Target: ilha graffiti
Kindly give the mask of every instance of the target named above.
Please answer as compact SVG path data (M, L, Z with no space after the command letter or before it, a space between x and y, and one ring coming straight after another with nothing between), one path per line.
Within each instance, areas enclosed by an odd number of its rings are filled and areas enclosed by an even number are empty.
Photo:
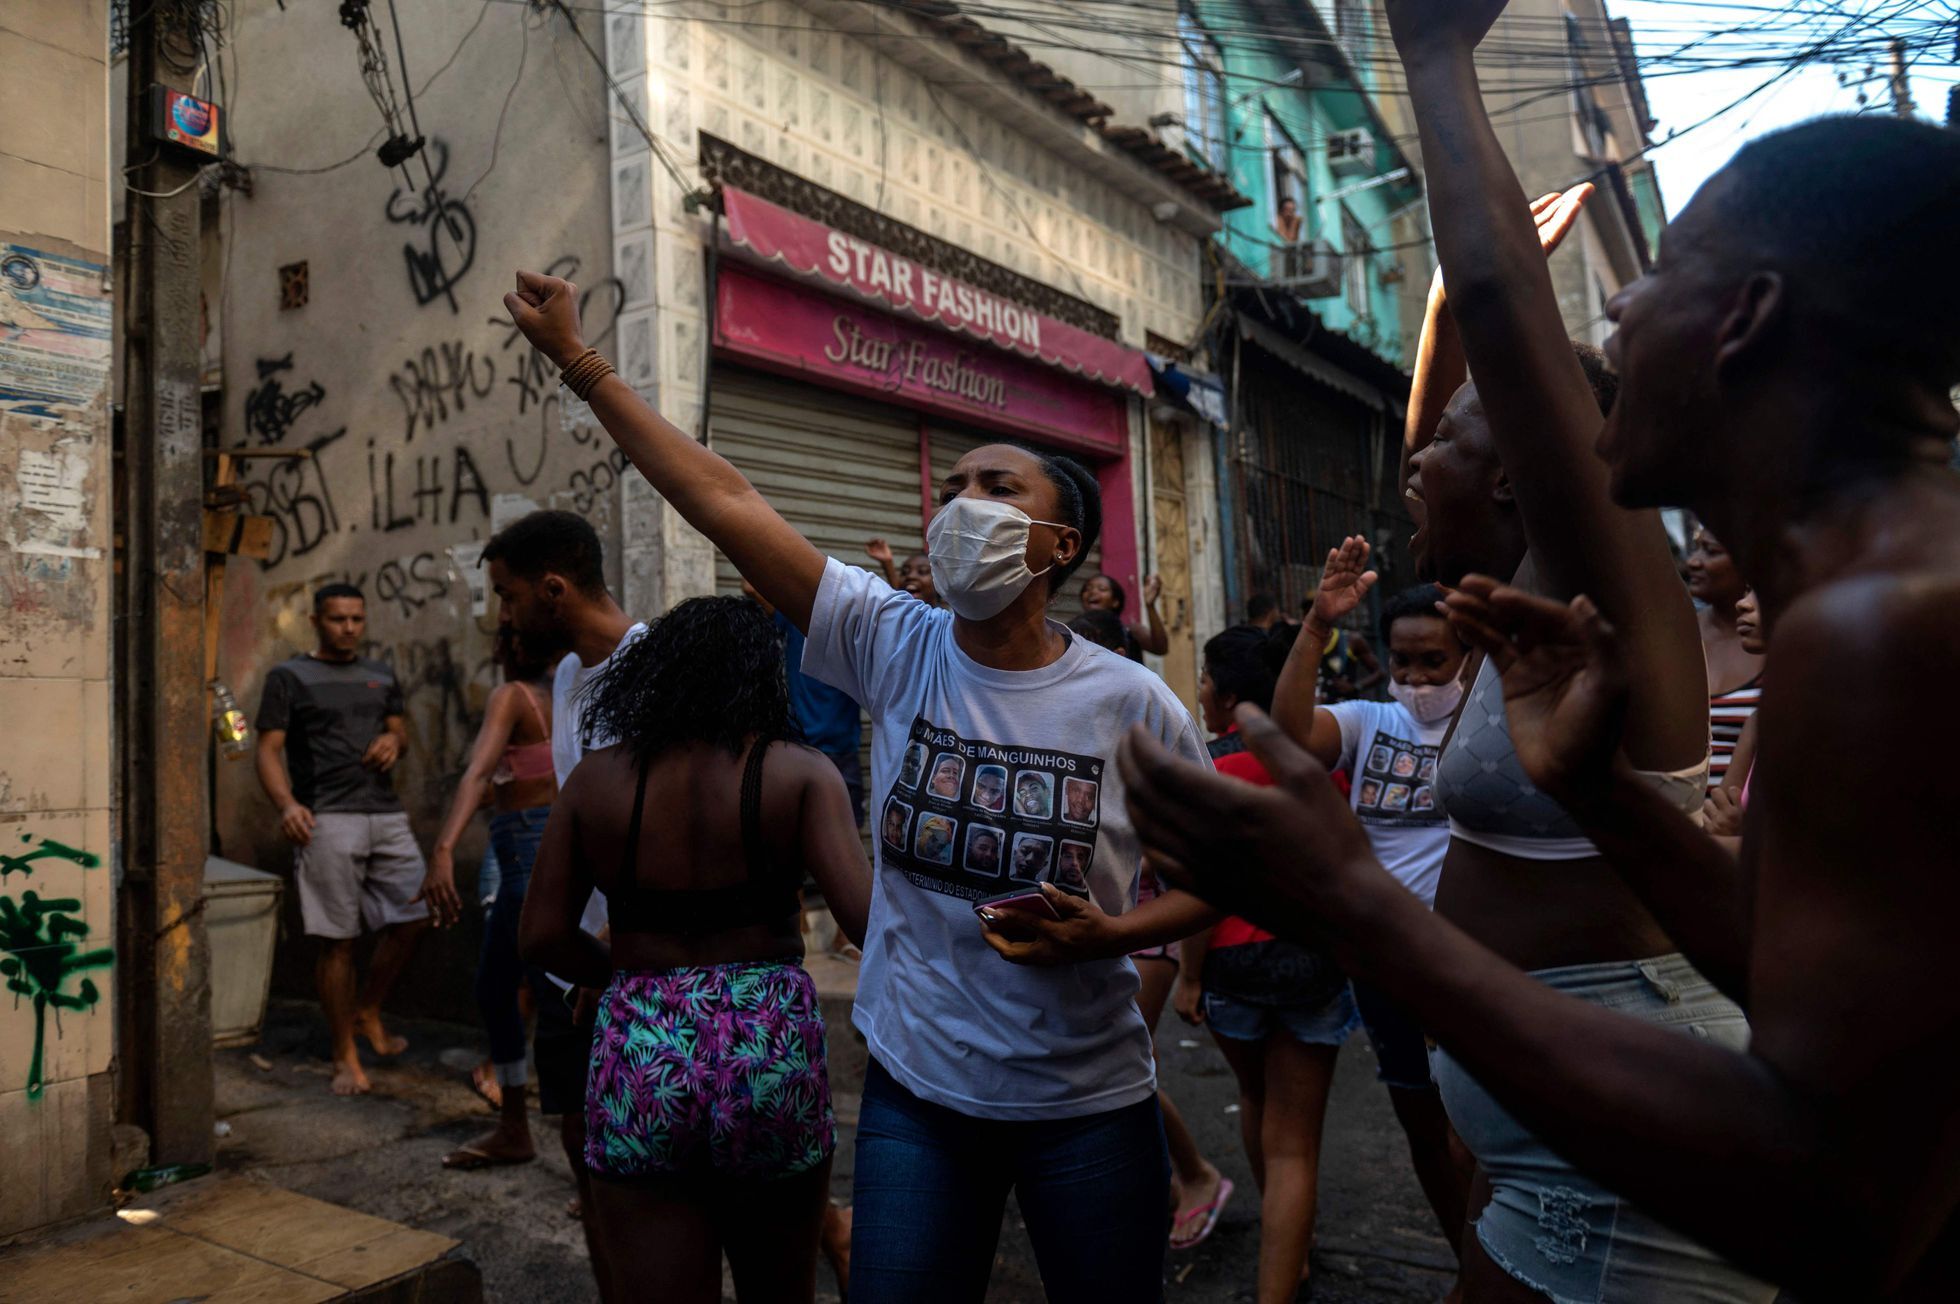
M18 897L0 896L0 973L18 1005L23 997L31 1004L35 1023L33 1047L25 1091L31 1100L42 1095L45 1034L48 1010L55 1010L57 1035L61 1036L60 1010L91 1011L102 995L93 980L82 976L71 993L70 980L90 970L110 967L114 958L111 948L83 950L80 944L89 934L88 924L79 917L83 902L74 898L45 899L30 889ZM31 875L36 861L63 860L89 870L100 866L100 856L43 837L31 850L19 855L0 854L0 882L9 874ZM19 841L30 844L37 842L32 834L22 834Z

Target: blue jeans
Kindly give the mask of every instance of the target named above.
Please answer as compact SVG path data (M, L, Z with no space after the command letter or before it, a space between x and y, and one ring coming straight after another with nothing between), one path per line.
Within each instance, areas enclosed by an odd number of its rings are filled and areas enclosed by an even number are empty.
M517 994L526 981L526 969L518 953L518 928L532 867L550 810L548 806L494 814L490 821L491 836L501 872L497 893L490 909L477 972L475 994L501 1084L523 1084L525 1078L525 1031Z
M874 1059L867 1068L856 1142L850 1295L863 1304L964 1304L984 1299L1009 1189L1015 1192L1034 1248L1046 1295L1053 1304L1113 1301L1135 1304L1161 1300L1169 1223L1169 1161L1156 1097L1100 1114L1045 1122L980 1120L920 1099L898 1084Z
M1483 1250L1507 1274L1558 1304L1677 1304L1769 1304L1778 1291L1721 1259L1573 1167L1532 1134L1439 1046L1432 1053L1432 1067L1450 1123L1487 1174L1493 1195L1473 1224ZM1750 1030L1743 1012L1676 953L1639 961L1590 964L1534 971L1532 976L1556 991L1687 1036L1743 1051Z

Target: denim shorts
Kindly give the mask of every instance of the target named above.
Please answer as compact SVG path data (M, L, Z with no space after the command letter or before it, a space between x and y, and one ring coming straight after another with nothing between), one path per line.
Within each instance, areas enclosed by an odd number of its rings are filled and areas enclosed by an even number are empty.
M1492 1260L1514 1278L1561 1304L1601 1304L1605 1301L1769 1302L1777 1296L1776 1287L1754 1279L1627 1202L1577 1170L1526 1130L1440 1046L1432 1052L1432 1068L1450 1122L1489 1177L1493 1197L1474 1221L1480 1244ZM1532 977L1572 997L1741 1051L1747 1047L1749 1031L1744 1014L1677 953L1641 961L1575 966L1536 971Z
M1208 989L1203 994L1205 1023L1215 1035L1234 1041L1257 1042L1280 1032L1305 1045L1344 1045L1359 1025L1360 1017L1348 987L1343 985L1329 1001L1315 1006L1268 1006L1235 999Z

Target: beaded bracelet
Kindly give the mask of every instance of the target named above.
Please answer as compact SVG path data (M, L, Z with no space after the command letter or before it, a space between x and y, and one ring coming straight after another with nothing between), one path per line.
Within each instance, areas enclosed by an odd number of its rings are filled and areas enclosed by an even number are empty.
M614 369L599 353L597 349L589 347L577 358L561 371L560 381L581 401L587 401L591 392L606 375L613 374Z

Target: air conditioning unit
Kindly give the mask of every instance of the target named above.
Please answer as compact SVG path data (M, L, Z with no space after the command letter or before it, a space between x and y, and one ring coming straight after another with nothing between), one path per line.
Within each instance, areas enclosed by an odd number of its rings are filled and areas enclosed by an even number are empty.
M1327 145L1330 170L1335 176L1368 175L1375 171L1375 146L1371 132L1364 127L1330 133Z
M1341 280L1341 254L1330 244L1322 239L1310 243L1271 250L1271 278L1280 287L1301 298L1314 299L1337 297L1343 292Z

